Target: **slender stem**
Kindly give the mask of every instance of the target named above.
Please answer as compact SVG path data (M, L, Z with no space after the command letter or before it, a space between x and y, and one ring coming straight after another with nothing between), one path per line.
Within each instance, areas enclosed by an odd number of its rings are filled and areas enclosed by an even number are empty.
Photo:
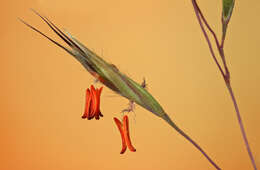
M211 43L207 34L203 25L200 17L198 7L197 9L196 1L194 0L192 0L192 2L195 12L196 15L201 28L208 44L211 54L215 62L223 77L224 79L225 75L217 59L216 58L215 54L212 47Z
M222 46L221 46L218 48L219 52L220 55L224 66L225 72L225 78L224 76L225 81L231 82L230 81L230 74L226 61L226 56L225 58L224 50Z
M215 33L208 23L200 9L196 1L197 0L195 0L193 1L199 14L199 15L206 26L213 36L216 44L224 66L226 78L229 80L230 78L230 74L228 68L226 64L226 61L223 48L225 37L224 35L222 38L221 46L220 44L217 37Z
M225 34L224 36L223 34L221 43L220 47L223 48L225 39Z
M225 37L226 34L223 34L222 38L221 45L220 44L217 37L215 33L208 23L200 9L196 1L197 0L194 0L194 3L199 14L202 20L206 26L213 36L216 44L224 66L225 72L225 76L226 74L228 81L230 78L230 74L228 68L226 64L226 61L223 48Z
M206 158L217 170L221 170L219 166L213 161L201 147L193 140L182 130L175 124L167 114L164 114L162 118L172 127L180 134L195 146Z
M195 0L193 1L199 14L201 17L204 23L208 29L212 34L216 43L216 44L219 49L220 45L218 39L215 33L208 23L200 9L196 1L197 0Z
M225 22L223 17L223 15L221 20L222 22L222 36L221 43L220 47L223 48L224 47L224 43L226 35L226 32L228 24L226 23Z
M219 42L215 33L209 25L202 13L196 1L197 0L192 0L192 2L198 21L205 37L209 47L211 54L217 65L224 79L230 95L235 108L236 113L240 127L243 138L251 161L254 168L254 170L258 170L257 169L253 155L251 151L250 147L246 134L239 109L237 103L235 96L230 83L230 73L228 67L226 63L226 58L224 52L224 41L226 36L225 32L222 36L222 40L220 45ZM221 57L224 66L225 72L225 74L224 74L222 69L216 59L214 52L213 52L211 43L201 21L201 18L208 29L212 34L215 40L217 48Z
M250 158L253 166L254 168L254 170L257 170L256 164L252 153L250 147L246 134L245 129L243 125L243 124L240 112L238 106L236 99L234 95L234 93L231 86L230 82L226 82L226 85L230 94L231 97L236 111L237 117L240 127L245 144Z

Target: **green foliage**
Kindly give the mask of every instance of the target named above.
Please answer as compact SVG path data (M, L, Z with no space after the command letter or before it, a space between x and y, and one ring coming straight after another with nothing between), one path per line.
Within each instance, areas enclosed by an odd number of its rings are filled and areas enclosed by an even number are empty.
M85 64L81 60L82 65L89 71L89 67L94 72L100 76L104 84L112 90L126 98L136 103L158 116L161 117L165 114L164 110L151 94L144 88L126 75L119 71L114 65L107 62L93 52L77 40L71 35L67 31L66 34L84 53L79 53L81 52L75 53L74 51L74 55L77 59L86 60ZM75 48L73 49L79 52L79 49Z
M225 0L221 1L223 2L222 19L222 35L223 33L222 37L225 38L226 34L227 26L229 22L232 15L233 10L235 2L235 0Z
M223 13L222 11L223 19L226 23L227 22L230 20L234 6L235 0L223 0Z

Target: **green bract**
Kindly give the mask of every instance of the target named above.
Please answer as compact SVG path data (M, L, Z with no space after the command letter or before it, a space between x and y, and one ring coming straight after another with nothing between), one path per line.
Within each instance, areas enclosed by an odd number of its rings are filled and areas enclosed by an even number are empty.
M161 106L147 90L126 75L121 72L112 64L107 62L97 55L92 51L81 43L70 34L67 32L63 32L57 27L47 18L40 15L40 14L33 10L36 14L42 18L44 22L46 22L51 29L71 47L71 49L65 47L61 45L44 34L35 28L28 24L22 20L21 21L28 26L39 33L44 36L57 45L62 48L70 54L74 56L86 69L88 71L93 75L97 75L102 80L101 82L109 88L117 93L122 96L128 99L132 102L136 103L158 116L164 118L166 114Z
M92 68L92 71L96 72L104 81L103 83L108 87L119 94L136 103L150 111L158 116L161 116L166 113L164 111L160 105L147 90L130 78L118 70L114 65L107 62L90 50L82 44L69 34L67 32L67 34L75 44L83 50L85 54L77 53L75 53L75 57L82 63L85 63L83 62L81 61L86 61L84 62L87 63L82 65L88 70L88 68Z
M227 29L228 24L232 15L233 10L234 6L235 0L223 0L223 4L222 17L222 37L224 41L226 35Z
M223 19L226 21L230 20L234 6L235 0L223 0L223 12L222 16L223 14Z

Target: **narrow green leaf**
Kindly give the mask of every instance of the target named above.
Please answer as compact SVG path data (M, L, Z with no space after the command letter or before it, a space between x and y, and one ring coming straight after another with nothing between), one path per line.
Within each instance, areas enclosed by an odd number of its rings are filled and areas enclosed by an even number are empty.
M235 0L223 0L223 11L222 13L224 21L226 21L230 20L234 6Z
M225 0L221 1L223 2L222 19L222 41L224 41L226 36L227 28L229 22L232 15L233 10L235 2L235 0Z
M75 43L81 48L81 50L85 52L86 56L80 57L77 58L85 58L87 61L94 69L105 81L104 85L106 85L106 81L108 81L117 89L116 92L141 106L160 117L165 114L164 110L163 109L160 105L147 90L130 78L124 74L119 71L114 65L108 63L89 49L81 43L70 34L66 31L67 34L71 39ZM82 55L79 52L78 55ZM112 87L111 89L115 91ZM84 63L83 66L85 67Z

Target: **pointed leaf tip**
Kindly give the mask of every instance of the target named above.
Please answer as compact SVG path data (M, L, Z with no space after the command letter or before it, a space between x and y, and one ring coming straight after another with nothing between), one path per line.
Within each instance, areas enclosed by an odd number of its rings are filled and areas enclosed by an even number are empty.
M222 15L222 46L225 39L227 30L227 28L228 24L232 15L233 10L235 2L235 0L222 0L223 4Z
M226 23L230 20L234 6L235 2L235 0L225 0L221 1L223 2L223 9L222 13L223 21Z

